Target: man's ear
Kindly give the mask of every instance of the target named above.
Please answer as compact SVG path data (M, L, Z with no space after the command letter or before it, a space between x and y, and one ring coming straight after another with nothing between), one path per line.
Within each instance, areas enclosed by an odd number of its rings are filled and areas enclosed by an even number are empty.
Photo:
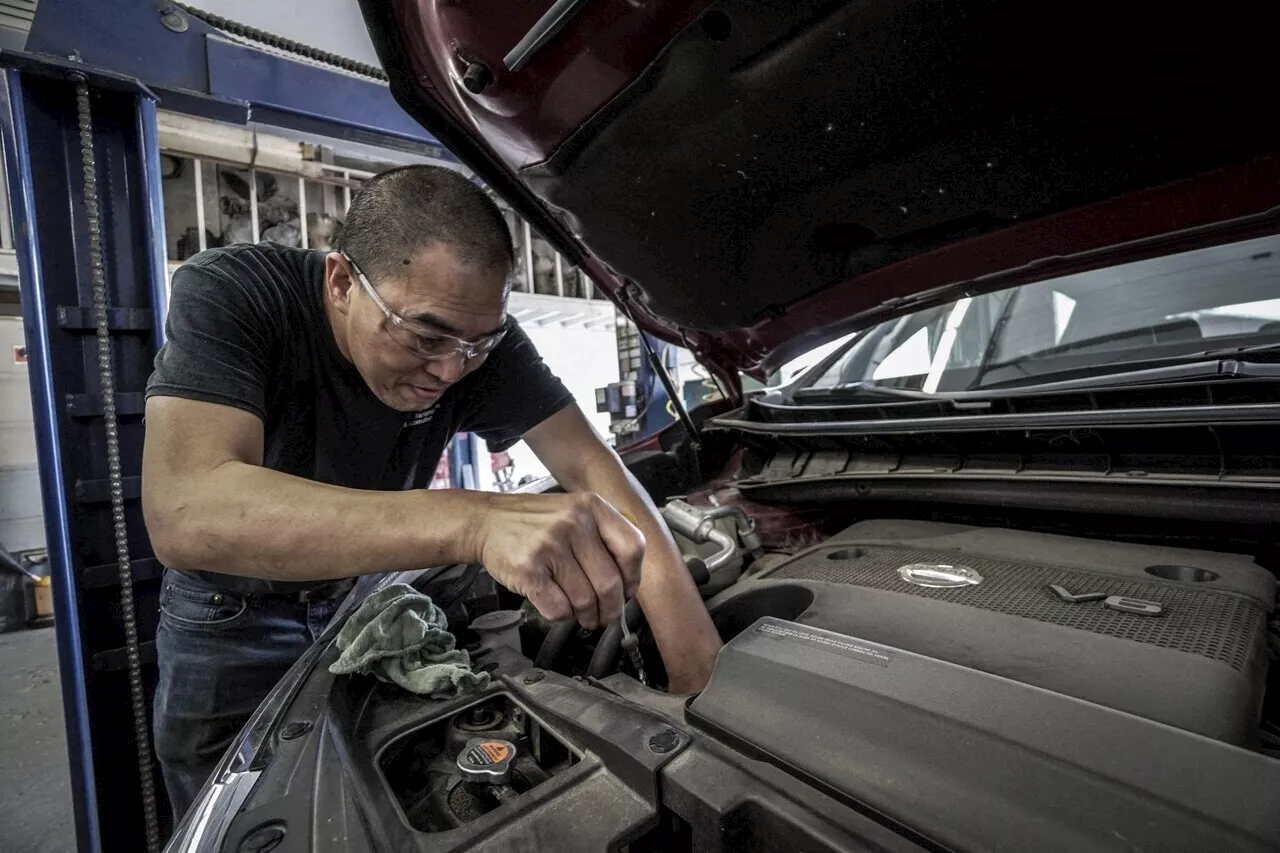
M326 255L325 266L324 284L326 300L330 302L337 311L343 314L347 313L356 283L352 276L348 265L340 253L332 252Z

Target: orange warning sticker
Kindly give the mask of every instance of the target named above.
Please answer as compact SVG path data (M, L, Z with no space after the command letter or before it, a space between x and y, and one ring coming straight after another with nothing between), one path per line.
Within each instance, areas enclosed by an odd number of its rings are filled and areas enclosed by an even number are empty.
M493 763L499 763L505 760L510 754L510 745L499 741L487 741L480 745L481 750L490 758Z

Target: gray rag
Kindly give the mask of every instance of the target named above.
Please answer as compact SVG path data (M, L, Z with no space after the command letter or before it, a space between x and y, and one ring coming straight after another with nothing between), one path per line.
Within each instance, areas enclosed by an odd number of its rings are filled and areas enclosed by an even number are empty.
M468 652L455 649L455 637L447 631L447 618L428 596L401 582L382 589L369 596L347 620L336 639L342 655L328 668L334 674L371 674L383 681L396 684L414 693L442 700L485 685L489 682L489 674L472 672Z

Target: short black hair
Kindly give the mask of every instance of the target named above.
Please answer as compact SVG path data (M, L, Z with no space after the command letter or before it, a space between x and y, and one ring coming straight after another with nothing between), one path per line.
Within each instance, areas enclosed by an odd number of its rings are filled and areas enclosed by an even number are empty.
M336 247L353 259L370 278L392 277L408 265L415 252L434 243L448 244L463 262L489 270L501 269L505 276L515 264L510 231L503 213L484 190L451 168L413 164L384 171L367 180L353 198Z

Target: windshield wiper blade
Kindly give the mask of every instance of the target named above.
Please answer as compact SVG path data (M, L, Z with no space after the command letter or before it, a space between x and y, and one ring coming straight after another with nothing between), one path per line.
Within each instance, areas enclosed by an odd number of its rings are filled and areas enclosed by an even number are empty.
M930 393L856 383L844 389L810 389L795 395L798 401L820 402L836 406L843 402L866 403L897 401L947 403L960 410L988 407L992 400L1064 391L1113 390L1129 387L1142 387L1183 381L1187 382L1250 379L1280 379L1280 363L1233 358L1201 359L1196 361L1148 366L1129 365L1130 369L1115 370L1115 366L1098 366L1101 372L1065 379L1044 381L1040 376L1034 382L1028 377L966 391ZM1090 368L1074 368L1063 373L1078 374Z
M1241 348L1210 350L1178 356L1118 363L1081 366L1021 377L966 390L931 393L876 384L863 380L825 389L799 389L792 396L797 401L857 402L898 401L925 402L950 402L961 408L968 408L985 399L1057 391L1098 389L1186 381L1261 378L1280 378L1280 362L1256 359L1272 354L1280 355L1280 343Z
M812 388L798 389L793 396L799 399L808 399L855 398L921 401L937 400L946 396L914 390L881 385L866 381L844 383L830 388Z
M1237 355L1256 355L1274 353L1280 354L1280 342L1273 342L1271 343L1263 344L1219 350L1212 350L1206 351L1206 354L1211 354L1220 356Z
M1135 347L1099 348L1107 344L1120 344L1142 338L1147 338L1147 344L1158 344L1157 335L1161 330L1172 330L1179 326L1174 321L1151 326L1121 330L1072 341L997 362L985 364L974 381L979 382L987 372L1001 368L1018 367L1031 362L1062 356L1097 354L1104 355L1108 352L1122 353ZM1197 355L1206 356L1212 351L1202 351Z
M1077 367L1033 377L1022 377L984 386L967 393L977 396L993 390L1044 391L1098 388L1223 378L1280 378L1280 364L1268 361L1254 361L1233 357L1205 358L1205 353L1197 353L1187 357L1197 359L1193 361L1162 359L1151 362L1132 362L1117 370L1115 365L1099 365L1091 367ZM1072 374L1075 378L1053 380L1050 376ZM1262 354L1263 348L1250 348L1250 354ZM1269 349L1280 350L1280 346L1273 346Z

